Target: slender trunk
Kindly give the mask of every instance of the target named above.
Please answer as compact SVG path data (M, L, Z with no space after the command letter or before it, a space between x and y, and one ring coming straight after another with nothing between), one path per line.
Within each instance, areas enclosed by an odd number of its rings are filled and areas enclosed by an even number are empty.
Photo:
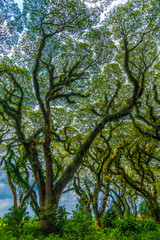
M137 213L138 214L136 201L134 199L134 204L135 208L134 206L135 217L137 217Z
M8 165L6 160L4 160L5 165L7 173L7 177L8 183L11 189L13 195L14 207L17 208L18 208L17 197L16 189L11 179L10 174L8 167Z
M28 198L33 190L34 187L36 183L36 180L25 195L24 195L20 204L20 208L22 208L23 207L25 202Z
M86 211L91 214L90 203L88 201L86 204Z
M124 217L125 209L123 209L121 205L117 204L117 208L119 212L119 215L122 217Z
M93 209L95 216L95 227L96 225L97 229L100 229L100 219L99 221L100 217L100 214L98 210L98 201L97 203L98 199L98 198L94 201L95 200L92 201Z
M100 216L98 211L94 211L95 215L95 227L96 225L97 229L100 229L101 226L100 221Z
M95 216L95 226L98 228L96 229L100 229L100 222L98 216Z

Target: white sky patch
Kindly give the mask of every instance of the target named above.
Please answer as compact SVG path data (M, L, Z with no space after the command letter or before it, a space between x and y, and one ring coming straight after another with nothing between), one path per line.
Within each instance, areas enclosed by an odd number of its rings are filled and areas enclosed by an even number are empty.
M13 199L5 198L7 199L2 199L4 200L0 199L0 217L3 217L4 215L4 214L8 213L8 209L12 207L13 205Z
M117 1L113 1L110 6L110 8L114 8L113 7L118 5L119 4L123 4L127 3L128 0L115 0Z
M17 3L21 11L23 7L23 0L14 0L15 2L16 3Z
M34 109L34 111L38 111L39 109L39 105L36 105Z
M4 187L5 184L4 183L0 183L0 189Z
M9 199L2 199L4 200L0 199L0 209L2 209L7 208L7 209L12 206L13 202L13 200L8 198Z
M12 193L10 188L8 184L0 183L0 200L8 199L12 199Z
M76 204L78 203L77 198L77 196L75 192L71 191L72 192L68 192L62 195L60 199L59 206L63 206L67 209L66 210L69 214L68 218L69 216L69 219L71 215L69 215L73 213L71 212L76 210Z

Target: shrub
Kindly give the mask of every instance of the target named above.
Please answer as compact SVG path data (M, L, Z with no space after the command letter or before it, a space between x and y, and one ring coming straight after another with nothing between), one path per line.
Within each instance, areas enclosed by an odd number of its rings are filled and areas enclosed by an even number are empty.
M60 207L59 207L56 213L56 219L55 217L54 227L55 231L53 232L57 233L60 233L62 236L64 226L67 224L67 218L68 212L66 212L66 209L62 206Z
M49 208L45 209L44 207L42 214L41 212L41 218L38 220L45 222L45 224L47 227L47 229L44 228L43 231L47 235L52 233L57 234L59 233L62 234L64 226L67 222L67 217L68 213L66 211L64 207L59 207L58 209L56 208Z
M149 205L148 201L144 200L146 201L142 201L139 206L139 211L138 211L141 216L144 216L142 215L147 216L151 216L151 211L150 213Z
M37 237L41 236L43 234L41 230L40 232L40 228L39 224L38 219L34 217L35 218L31 218L27 219L28 220L24 222L23 229L23 234L25 235L29 235L34 237L34 239Z
M26 208L18 208L12 207L10 208L8 213L4 215L4 218L3 218L5 226L5 230L10 231L8 232L12 232L12 235L16 237L23 233L23 228L24 222L28 217L28 213L26 213Z
M138 224L135 219L130 217L130 218L125 219L121 218L115 221L115 227L118 229L120 233L125 234L128 236L134 234L136 232L138 232Z
M140 233L146 231L153 231L157 229L156 225L153 219L142 220L138 220L138 221L132 217L125 219L122 218L115 220L115 226L121 234L123 234L129 236L131 235Z
M85 236L90 234L94 232L92 231L95 231L95 226L93 226L93 223L91 214L87 213L84 208L83 208L78 205L76 205L76 211L73 211L73 215L72 217L65 226L64 230L65 234L64 235L65 239L72 240L81 240L85 239Z
M113 228L115 224L114 222L115 220L118 216L117 212L113 209L111 208L112 209L108 209L107 211L100 220L101 226L103 228L109 228L107 227L111 228L111 227Z
M153 231L157 229L157 226L154 220L152 219L144 219L146 220L141 220L139 223L140 229L141 227L141 231L150 231L148 230Z

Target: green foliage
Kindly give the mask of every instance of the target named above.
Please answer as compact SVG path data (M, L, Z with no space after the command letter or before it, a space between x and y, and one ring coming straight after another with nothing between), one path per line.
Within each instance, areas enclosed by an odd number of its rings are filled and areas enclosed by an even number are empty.
M67 225L66 225L64 229L64 233L65 239L76 240L81 240L85 239L85 236L92 232L95 228L92 224L92 215L85 211L85 209L78 205L76 207L76 211L73 211L73 215L71 219L69 220ZM70 237L67 237L68 236Z
M27 220L28 217L26 212L26 208L15 208L14 206L10 208L8 213L6 214L5 215L3 221L4 219L5 228L7 231L12 232L12 235L16 237L17 236L18 236L23 233L23 229L24 221Z
M110 195L116 206L120 202L130 214L130 206L128 201L127 184L145 198L151 195L152 201L158 207L159 191L159 150L155 151L150 150L157 148L149 138L150 148L143 136L147 136L159 141L159 74L158 34L159 28L159 12L153 0L139 1L135 0L129 1L124 5L120 5L114 8L103 23L98 21L101 13L97 7L86 6L85 1L71 0L58 1L42 0L33 1L24 0L23 15L25 20L23 24L20 12L13 0L8 1L4 0L0 2L0 56L0 103L1 141L0 160L2 166L5 159L8 165L7 175L13 183L18 186L18 194L23 193L30 188L30 180L34 178L37 183L38 191L30 193L36 210L39 210L36 193L38 192L42 211L41 219L52 233L59 234L66 239L106 239L105 232L113 240L118 233L124 238L146 231L156 230L156 224L151 220L136 220L132 218L118 219L116 214L111 208L101 220L103 230L97 230L93 224L92 216L82 208L78 206L71 219L67 221L67 214L64 208L43 208L46 202L53 202L60 198L61 194L82 162L86 158L91 168L95 167L95 173L105 167L103 183L88 195L96 197L99 202L98 191L106 192L102 206L106 207L110 188L115 194ZM5 231L3 226L1 232L7 231L7 238L33 239L46 237L37 234L38 226L25 226L25 209L13 209L4 217ZM103 149L103 142L98 144L96 148L92 148L102 130L108 139L103 138L108 146L108 156ZM141 214L149 215L148 206L142 203L139 210ZM125 125L125 132L121 126L110 128L110 123L120 121ZM95 150L95 164L88 159L88 153L92 154ZM109 164L102 163L101 157L104 153L109 159ZM82 187L83 199L94 208L86 197L84 187ZM125 185L117 183L117 176L125 180ZM124 138L128 146L118 147ZM5 154L7 145L12 145L12 150ZM60 236L48 235L46 239L56 239ZM94 178L90 174L88 182L94 182ZM132 123L137 130L133 132L130 127ZM25 31L18 38L23 26ZM97 163L97 151L101 155ZM86 173L82 171L85 177L83 186L86 182ZM101 171L97 174L99 183ZM2 238L6 238L6 234L1 234ZM116 129L116 135L111 133ZM115 190L111 187L116 184ZM143 135L140 138L138 132ZM115 140L111 140L112 134Z
M103 216L100 221L101 221L101 224L102 228L114 227L115 223L115 220L118 216L117 211L112 208L110 209L107 210L107 211Z
M2 0L4 1L0 1L0 53L2 53L4 54L14 46L14 44L17 44L19 38L19 34L17 34L23 30L23 19L22 19L20 10L17 5L13 0L7 1L9 0Z
M118 231L119 232L123 235L129 236L134 234L137 233L137 234L144 231L152 231L156 230L156 226L155 222L151 219L140 220L138 221L132 217L130 217L126 219L122 218L120 218L116 220L115 221L115 227Z
M41 217L38 220L45 222L46 225L50 227L48 228L47 229L47 233L46 231L44 228L44 233L48 234L50 229L51 234L52 233L58 234L58 233L62 234L63 230L63 228L67 222L67 217L68 213L67 213L65 208L62 206L60 207L58 207L58 210L56 207L50 208L44 208L41 213Z
M56 211L56 217L54 222L54 226L53 226L55 230L55 231L53 232L58 233L62 234L64 226L66 225L67 221L67 217L68 213L67 213L65 208L63 206L59 207Z
M29 236L34 238L33 239L37 238L36 237L38 238L43 235L42 231L40 231L39 222L38 224L37 218L28 218L25 222L24 220L23 231L23 235Z
M140 203L139 208L139 213L141 216L144 215L151 216L151 213L149 209L149 203L146 201L144 201Z
M17 224L14 229L8 230L7 223L5 223L6 216L2 219L0 219L0 239L3 240L54 240L98 240L118 240L116 239L123 240L160 240L160 226L155 224L155 222L151 219L141 220L137 220L133 218L123 219L118 219L114 220L115 222L114 227L104 228L98 230L93 224L92 217L88 213L84 211L84 209L77 206L77 208L73 215L71 219L68 219L63 227L63 231L60 235L56 234L48 234L47 236L42 232L40 231L38 222L36 218L31 218L17 217L18 214L15 214L17 221L22 218L23 220L23 231L19 231L15 236L15 229L17 232ZM108 216L113 216L109 211ZM64 213L64 209L62 208L62 212Z

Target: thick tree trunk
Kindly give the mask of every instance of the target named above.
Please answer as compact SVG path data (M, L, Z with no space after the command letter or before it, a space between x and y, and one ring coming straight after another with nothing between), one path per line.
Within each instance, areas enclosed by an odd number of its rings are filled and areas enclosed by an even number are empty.
M36 147L36 143L35 145L34 141L30 141L29 143L24 143L24 145L27 155L29 162L30 163L33 170L34 176L37 184L38 192L40 207L44 207L45 205L45 184L40 162L38 158L38 153Z
M59 200L60 198L60 194L54 195L53 193L52 205L49 206L44 208L44 209L41 213L40 217L39 218L39 223L40 229L44 232L48 234L49 233L51 233L56 232L55 225L55 220L56 214L58 207Z
M46 118L45 123L45 136L43 148L44 152L44 156L46 164L46 178L45 195L45 208L50 207L54 204L53 187L53 177L52 160L52 156L50 146L50 129L50 125L49 118Z
M56 231L54 223L55 222L55 218L58 207L59 202L61 194L61 191L53 190L53 193L51 201L52 201L52 204L46 206L46 204L44 210L42 207L42 211L39 219L39 225L42 231L48 233L52 233ZM46 203L48 200L46 195L46 197Z
M158 224L159 222L160 224L160 207L157 201L153 202L155 203L151 202L150 203L150 209L152 216Z
M153 210L153 216L158 224L159 222L160 224L160 207L158 206L154 209Z

